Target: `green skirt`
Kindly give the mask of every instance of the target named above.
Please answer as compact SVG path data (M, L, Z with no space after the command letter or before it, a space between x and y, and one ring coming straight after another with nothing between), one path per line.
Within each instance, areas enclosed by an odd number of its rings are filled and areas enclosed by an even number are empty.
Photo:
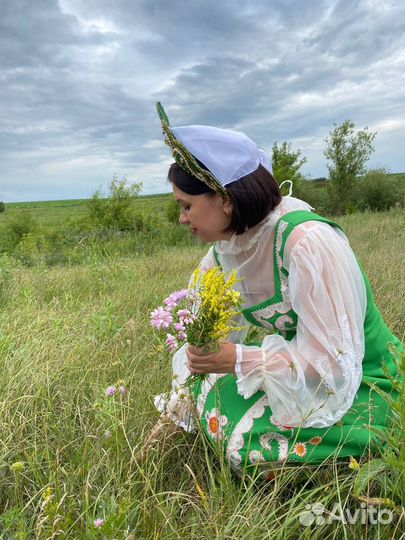
M369 427L384 429L389 425L389 404L363 380L351 409L335 424L326 428L302 428L280 425L274 418L265 393L260 390L248 399L238 394L235 374L211 374L196 382L193 387L197 414L205 434L212 447L223 455L235 472L250 472L268 464L277 468L286 462L319 464L331 458L348 458L352 456L358 458L368 451L375 439L375 434ZM390 393L391 385L389 380L367 378L369 383L376 383L380 389Z

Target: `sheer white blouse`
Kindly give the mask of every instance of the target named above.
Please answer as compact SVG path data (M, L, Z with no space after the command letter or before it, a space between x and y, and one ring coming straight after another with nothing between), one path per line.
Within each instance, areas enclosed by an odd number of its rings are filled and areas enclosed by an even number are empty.
M367 302L364 280L355 256L345 235L338 229L321 222L310 221L295 227L287 240L283 266L289 271L284 296L298 317L296 336L289 342L280 334L266 335L260 347L244 345L248 330L248 321L240 314L240 324L246 326L243 330L231 333L228 340L236 344L237 360L235 367L238 393L247 399L260 389L266 393L274 421L283 426L324 428L334 424L350 409L362 379L362 360L364 356L364 321ZM260 223L239 236L233 235L230 240L217 242L216 247L220 262L225 272L235 269L242 280L235 285L244 297L244 309L273 298L275 293L274 280L273 251L275 224L282 215L294 210L313 210L308 204L293 197L283 197L282 202ZM155 396L155 407L189 432L194 429L188 392L183 386L190 372L187 367L186 344L173 355L173 380L171 393ZM202 270L216 266L212 246L200 263Z

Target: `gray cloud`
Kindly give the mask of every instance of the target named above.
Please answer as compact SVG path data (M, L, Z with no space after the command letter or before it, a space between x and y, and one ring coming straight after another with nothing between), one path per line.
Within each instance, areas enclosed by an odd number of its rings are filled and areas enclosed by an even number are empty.
M326 174L326 165L323 155L324 139L334 124L350 118L360 127L367 125L378 132L375 155L370 165L383 163L395 171L404 170L403 149L405 131L400 120L404 112L403 79L404 56L402 24L404 9L400 1L304 1L198 0L188 3L182 1L146 0L109 2L102 0L44 0L40 1L0 0L0 200L29 200L85 197L116 174L143 180L145 193L167 192L166 173L171 155L163 144L154 104L158 99L163 102L174 125L193 123L210 124L242 130L269 150L274 141L290 141L308 157L306 172L314 177Z

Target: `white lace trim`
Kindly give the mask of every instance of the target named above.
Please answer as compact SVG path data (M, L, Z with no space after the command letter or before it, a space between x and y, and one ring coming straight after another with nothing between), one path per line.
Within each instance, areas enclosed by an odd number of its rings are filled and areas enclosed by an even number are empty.
M266 396L263 396L251 407L247 411L242 417L235 427L229 439L226 454L228 460L232 468L236 470L240 468L242 461L242 456L240 452L244 445L244 439L243 434L249 432L252 428L255 419L259 418L264 415L266 404L268 407L268 401Z

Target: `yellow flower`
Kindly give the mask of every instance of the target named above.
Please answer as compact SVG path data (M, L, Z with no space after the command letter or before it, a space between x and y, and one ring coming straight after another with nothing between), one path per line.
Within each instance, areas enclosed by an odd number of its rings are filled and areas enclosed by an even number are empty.
M353 470L354 470L358 471L360 468L360 466L357 460L352 456L350 456L350 459L348 467Z
M193 325L189 327L188 332L189 342L193 344L199 345L204 343L215 342L226 340L230 332L235 330L239 330L243 327L235 326L234 317L240 313L240 307L242 304L242 299L239 291L231 289L239 280L234 269L228 276L218 267L214 267L201 274L199 269L195 270L193 281L195 290L199 295L197 318Z
M19 462L14 462L10 467L13 472L22 472L25 468L25 463L21 461L17 461Z
M45 501L49 501L53 496L53 488L49 486L44 490L44 491L41 496Z

